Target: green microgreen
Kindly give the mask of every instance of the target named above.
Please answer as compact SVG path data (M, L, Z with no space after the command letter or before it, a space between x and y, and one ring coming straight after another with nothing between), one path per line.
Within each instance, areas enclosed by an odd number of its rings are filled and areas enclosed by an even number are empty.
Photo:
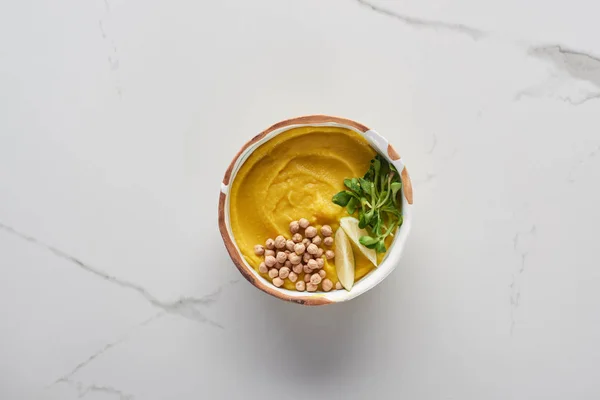
M383 157L378 154L371 162L369 168L363 177L356 177L345 179L344 184L347 189L335 194L332 199L333 203L345 208L350 215L357 213L360 228L366 229L369 234L359 238L361 244L380 253L386 253L385 239L395 231L402 223L401 201L397 199L402 186L400 175L396 168Z

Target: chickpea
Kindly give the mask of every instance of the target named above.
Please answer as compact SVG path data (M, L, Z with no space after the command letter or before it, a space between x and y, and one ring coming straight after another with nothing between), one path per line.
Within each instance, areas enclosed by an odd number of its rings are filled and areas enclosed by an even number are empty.
M276 237L275 242L275 246L277 249L281 249L285 247L286 245L286 239L281 235L280 235Z
M332 246L334 242L334 241L333 237L325 237L324 241L323 241L326 246Z
M299 274L303 272L303 265L301 264L295 264L297 265L293 265L292 269L294 273Z
M311 243L307 248L306 250L309 254L314 255L318 253L319 247L318 249L317 245Z
M324 266L324 262L323 258L319 258L315 261L317 261L317 265L319 269L323 268Z
M276 258L274 256L270 256L270 255L265 257L265 261L264 261L267 267L274 267L277 262Z
M336 281L335 288L337 290L341 290L343 288L342 284L338 281L337 283Z
M321 234L326 237L327 237L331 236L333 232L331 227L328 225L323 225L321 228Z
M268 268L264 262L261 262L259 266L259 272L264 274L267 273L268 273Z
M286 246L287 251L294 251L295 242L294 241L290 239L291 240L287 240L286 243L285 248Z
M305 274L309 274L313 271L312 270L308 265L304 265L303 267L303 271Z
M272 269L270 270L269 270L268 274L271 279L272 279L276 277L278 277L279 273L276 269Z
M284 279L288 277L290 273L290 269L286 267L282 267L279 271L279 277L282 279Z
M269 238L270 239L267 239L265 244L267 249L272 250L275 248L275 243L273 239Z
M299 222L299 226L303 229L305 229L309 226L310 222L306 219L305 218L301 218L298 222Z
M325 251L321 248L319 248L317 252L317 255L316 256L320 258L321 257L323 256L324 252Z
M312 257L309 253L304 253L303 257L303 261L306 263L313 258Z
M324 279L322 282L322 287L323 291L328 292L333 288L333 283L332 281L328 279Z
M276 287L280 287L283 286L284 282L284 280L278 277L275 277L272 282Z
M306 287L308 292L315 292L317 290L318 286L318 285L310 283L307 283Z
M302 259L299 255L295 253L291 253L288 257L289 260L292 265L297 265L301 263Z
M287 259L287 254L284 252L281 251L277 253L276 258L277 262L281 263L282 265Z
M305 231L305 235L306 237L311 239L317 235L317 229L314 227L310 226L308 227L307 227Z
M312 259L308 261L307 266L312 270L318 269L318 262L316 260Z
M301 255L304 254L305 250L305 248L304 244L300 243L296 243L294 247L294 250L297 255Z
M326 258L329 260L334 258L335 256L335 252L331 250L327 250L325 253Z
M290 269L292 269L292 265L291 261L287 260L286 260L284 264L284 266Z
M291 271L293 272L289 272L288 279L293 283L297 281L298 277L298 276L295 272Z
M255 255L260 256L264 254L265 250L263 246L261 245L255 245L254 247L254 251Z
M305 283L311 282L310 281L311 277L310 273L307 273L304 275L304 279L303 279Z
M321 269L321 270L318 271L319 276L323 279L326 277L326 271Z
M312 239L312 243L318 246L322 243L322 240L320 236L316 236Z
M305 282L303 281L298 281L295 286L297 291L305 291Z
M310 239L306 238L305 237L302 241L302 242L305 246L306 247L312 243Z
M313 274L312 274L310 279L310 283L315 284L313 285L317 285L322 282L322 277L317 273Z
M299 233L295 233L292 237L293 242L295 243L299 243L303 241L303 236Z
M282 264L278 262L277 261L273 268L277 269L278 270L283 267L283 264Z
M299 222L297 221L292 221L291 223L290 221L289 228L291 233L294 234L298 232L300 228Z
M265 254L264 252L265 257L270 256L275 256L275 251L273 250L265 250Z

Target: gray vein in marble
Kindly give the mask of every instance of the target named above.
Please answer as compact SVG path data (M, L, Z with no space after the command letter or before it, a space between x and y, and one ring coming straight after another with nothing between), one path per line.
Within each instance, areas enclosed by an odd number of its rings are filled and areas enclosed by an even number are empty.
M94 361L100 356L109 350L122 343L128 339L132 331L144 327L148 325L158 318L164 315L162 311L143 321L135 326L126 334L113 342L109 343L104 346L99 350L74 367L70 372L59 378L54 382L50 386L60 383L68 383L73 375Z
M436 179L436 174L428 172L426 178L422 179L419 179L414 181L414 185L415 187L420 186L429 182L431 182Z
M574 183L576 180L574 176L577 171L582 167L584 166L587 161L591 159L596 157L596 156L600 151L600 145L597 145L593 150L588 153L576 163L576 165L570 170L567 178L567 182L570 183Z
M433 137L433 142L431 147L430 150L427 151L427 154L432 154L435 149L437 145L438 139L436 134L434 132Z
M546 46L534 46L529 49L529 54L533 56L550 62L560 69L566 72L574 78L591 82L598 87L600 87L600 58L588 53L576 51L559 45L550 45Z
M580 99L574 99L568 96L558 96L559 99L572 105L577 106L587 102L587 101L596 99L600 98L600 92L596 93L592 92L582 96Z
M75 368L69 372L69 373L53 382L51 386L61 383L69 382L70 377L72 376L92 362L98 357L115 346L125 341L127 339L124 337L116 341L108 344L98 351L87 358L87 359L75 366Z
M104 29L103 22L102 20L99 20L99 27L101 34L102 38L104 39L108 38L107 37L106 33Z
M185 318L201 323L205 323L217 328L224 329L222 325L205 317L197 308L198 305L208 306L214 302L221 292L224 287L238 282L240 280L233 280L217 288L215 292L211 293L199 298L189 297L185 297L173 302L169 302L161 301L141 286L132 282L112 276L101 270L96 268L61 250L40 241L35 238L20 232L11 227L4 224L0 223L0 229L12 234L31 243L44 248L60 258L67 260L81 269L113 284L122 288L134 291L143 297L152 305L170 314L178 315Z
M434 156L433 153L437 149L438 141L437 135L433 133L433 142L431 148L424 154L427 154L442 161L441 165L439 166L439 170L444 170L445 164L451 160L457 155L458 149L454 148L452 152L448 155L442 155ZM437 173L433 172L427 172L426 177L422 179L413 179L413 187L418 187L431 182L435 181L437 178Z
M407 25L412 27L446 31L465 35L475 40L481 39L489 33L466 25L433 20L428 20L405 15L401 14L374 4L366 0L355 0L361 5L367 7L376 12L393 18L402 22Z
M578 88L577 81L570 77L562 77L553 75L544 82L520 91L514 97L513 101L520 101L523 97L538 98L553 98L559 100L572 106L579 106L591 100L600 98L600 91L587 91L587 93L581 93L581 88ZM558 94L561 91L567 90L573 93L567 94Z
M537 97L551 97L562 101L570 105L578 106L593 100L600 98L600 58L590 53L578 51L559 45L546 45L542 46L533 46L528 48L529 55L549 63L554 69L547 80L537 85L521 91L515 96L515 100L520 100L522 96Z
M110 5L108 0L104 0L105 10L105 16L99 20L99 27L102 39L108 46L109 50L109 54L107 60L109 65L109 69L113 75L115 89L119 97L122 98L123 93L123 89L118 71L120 67L120 62L117 48L114 40L110 38L106 31L105 26L105 21L111 14Z
M551 97L562 101L570 105L578 106L593 100L600 99L600 57L581 51L576 50L560 45L537 45L528 47L528 54L551 63L558 70L559 74L538 85L519 91L513 99L517 101L526 96L536 98ZM396 19L411 27L442 30L466 35L476 40L489 36L490 32L484 31L467 25L451 23L443 21L429 20L405 15L375 4L368 0L355 0L361 5L369 8L375 12ZM578 84L573 84L573 80L588 83L592 88L581 88Z
M525 268L525 258L528 254L528 250L519 250L519 244L522 237L526 235L535 236L536 232L536 225L532 223L532 226L530 230L526 232L522 233L523 232L517 232L513 238L514 250L520 255L521 259L521 267L519 273L523 272Z
M454 158L458 152L458 148L454 148L452 152L446 159L448 161Z
M85 386L82 382L69 380L63 382L75 387L77 394L78 398L83 398L87 396L87 394L96 393L103 394L108 396L109 395L114 398L116 397L120 400L134 400L135 396L131 394L126 393L123 391L112 386L105 385L101 385L93 384Z
M108 395L113 395L118 396L118 400L134 400L135 398L133 395L125 393L122 391L113 387L107 386L91 385L78 392L78 397L81 398L85 397L89 393L100 393Z
M510 290L510 308L511 306L510 315L511 320L510 327L510 333L512 336L516 323L515 314L520 304L521 290L521 286L520 277L525 270L526 263L526 259L529 253L529 248L521 249L521 241L526 236L535 237L537 228L533 223L529 231L523 232L517 232L513 238L513 246L514 252L518 254L520 261L516 271L512 275L512 280L509 286Z

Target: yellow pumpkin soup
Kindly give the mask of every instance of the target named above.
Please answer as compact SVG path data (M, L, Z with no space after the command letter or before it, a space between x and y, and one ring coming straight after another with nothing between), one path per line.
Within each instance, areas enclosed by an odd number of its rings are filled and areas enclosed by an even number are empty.
M284 233L286 239L291 239L290 222L305 218L320 231L323 225L329 225L334 232L338 229L340 219L348 215L345 208L332 203L332 196L344 189L344 179L363 175L369 168L371 160L376 154L364 138L349 129L338 127L300 127L285 131L258 147L245 161L235 176L230 191L230 220L234 239L247 262L258 272L263 258L255 254L254 246ZM355 281L359 280L375 267L360 251L355 251ZM338 281L335 266L335 259L325 259L325 274L335 285ZM286 277L282 286L293 291L297 286ZM298 275L298 281L304 280L304 272ZM268 273L260 273L264 278L270 280ZM334 245L326 248L334 250Z

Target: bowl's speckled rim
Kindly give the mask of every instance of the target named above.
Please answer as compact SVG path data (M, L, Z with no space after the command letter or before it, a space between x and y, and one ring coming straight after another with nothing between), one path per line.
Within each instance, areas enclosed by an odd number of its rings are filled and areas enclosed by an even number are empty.
M305 305L322 305L349 300L365 292L378 284L393 270L398 261L411 225L411 210L413 202L413 190L409 175L397 151L383 137L363 125L351 120L337 117L322 115L311 115L286 120L273 125L253 138L244 145L233 159L225 173L219 198L218 213L219 228L226 248L232 260L240 272L249 282L262 291L283 300ZM294 127L311 125L332 126L341 126L349 128L363 135L370 143L372 147L394 164L401 173L401 178L403 185L403 207L404 221L387 254L380 266L361 279L350 292L340 291L305 293L294 292L281 288L277 288L263 278L247 263L241 254L234 240L230 229L228 207L228 189L239 168L255 148L261 145L269 134L274 133L278 134ZM387 260L388 268L382 268ZM371 282L361 285L365 281ZM394 257L389 257L394 253Z

